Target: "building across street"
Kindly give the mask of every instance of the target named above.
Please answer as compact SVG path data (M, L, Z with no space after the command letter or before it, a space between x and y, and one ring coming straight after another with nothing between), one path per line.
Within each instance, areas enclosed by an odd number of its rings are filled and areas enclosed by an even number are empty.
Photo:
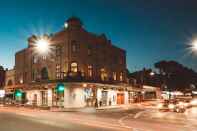
M5 87L6 93L10 98L14 98L17 102L25 102L30 105L39 106L48 106L50 107L55 106L69 108L94 107L119 105L132 103L146 98L150 99L157 98L156 88L136 88L128 84L127 75L126 55L126 51L112 44L112 42L103 34L99 35L86 31L81 20L76 17L71 17L66 21L64 29L59 32L49 35L38 36L34 35L28 38L28 47L16 53L15 58L15 66L13 70L6 71L6 83ZM149 95L145 95L147 91Z

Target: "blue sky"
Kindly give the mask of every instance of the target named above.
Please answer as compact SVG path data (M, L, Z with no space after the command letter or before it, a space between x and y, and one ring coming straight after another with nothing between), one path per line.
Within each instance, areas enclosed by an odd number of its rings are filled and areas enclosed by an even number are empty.
M0 64L11 69L14 65L14 58L15 52L27 47L27 38L34 33L39 34L56 32L62 29L65 21L72 15L78 16L83 22L85 27L88 31L98 33L98 34L105 33L110 40L116 45L127 50L127 61L128 69L132 71L146 67L153 67L154 63L160 60L175 60L187 66L197 70L197 56L190 55L186 49L186 45L197 33L197 9L195 0L149 0L151 1L143 0L0 0Z

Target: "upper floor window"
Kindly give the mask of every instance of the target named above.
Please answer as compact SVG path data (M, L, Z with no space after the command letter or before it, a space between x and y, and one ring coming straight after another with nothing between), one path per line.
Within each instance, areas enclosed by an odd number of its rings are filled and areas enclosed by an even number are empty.
M122 64L120 65L124 64L124 57L122 56L120 57L119 58L119 64Z
M35 81L37 76L36 70L34 69L33 68L32 75L32 80Z
M116 72L113 72L113 80L116 81L117 80L117 76Z
M123 72L121 72L120 75L120 81L123 81Z
M107 77L107 74L104 68L101 68L100 72L101 72L100 76L102 81L105 81Z
M33 64L37 63L38 62L38 58L35 56L33 56Z
M42 56L42 60L46 60L48 58L46 56Z
M41 78L42 80L46 80L49 79L48 72L48 71L47 67L45 67L41 69Z
M74 63L71 63L71 72L77 72L78 70L78 64L76 62L72 62Z
M92 54L92 47L90 46L88 46L88 53L87 51L88 55L90 55Z
M13 84L12 80L8 80L7 86L12 86Z
M79 44L75 41L72 41L71 45L71 49L73 53L74 53L78 52L79 48Z
M62 51L62 50L61 46L56 46L56 56L60 56Z
M88 65L88 76L91 77L93 76L93 69L92 65Z
M61 72L61 68L60 64L56 64L56 78L59 79L60 79L61 75L60 76Z

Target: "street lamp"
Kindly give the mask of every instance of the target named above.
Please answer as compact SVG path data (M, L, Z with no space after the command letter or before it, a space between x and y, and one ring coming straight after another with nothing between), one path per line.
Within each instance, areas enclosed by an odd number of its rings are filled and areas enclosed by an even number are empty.
M35 47L37 52L41 55L47 55L50 51L50 45L49 47L50 43L50 40L46 37L42 37L38 38L35 42Z
M154 76L156 74L154 72L150 72L150 76Z
M197 39L193 39L193 41L192 39L188 45L190 47L186 48L190 51L188 52L192 54L197 54Z

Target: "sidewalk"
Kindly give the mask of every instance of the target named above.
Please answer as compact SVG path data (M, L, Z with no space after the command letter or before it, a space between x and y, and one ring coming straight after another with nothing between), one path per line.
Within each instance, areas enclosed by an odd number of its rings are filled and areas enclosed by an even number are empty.
M151 108L155 108L156 106L156 102L158 101L146 101L144 102L139 103L135 103L124 105L118 105L108 106L96 107L98 108L92 107L75 108L70 108L54 107L41 107L25 106L8 105L6 105L4 106L11 107L15 107L20 108L20 107L32 109L44 110L48 110L52 112L78 112L91 113L102 112L113 111L111 112L116 111L124 111L134 109L140 109Z
M155 108L155 105L157 105L153 102L144 102L140 103L136 103L124 105L118 105L108 106L96 107L98 108L92 107L76 108L62 108L52 107L50 110L50 111L55 112L79 112L90 113L101 112L106 111L104 112L111 111L121 111L135 109L140 109L151 108Z

